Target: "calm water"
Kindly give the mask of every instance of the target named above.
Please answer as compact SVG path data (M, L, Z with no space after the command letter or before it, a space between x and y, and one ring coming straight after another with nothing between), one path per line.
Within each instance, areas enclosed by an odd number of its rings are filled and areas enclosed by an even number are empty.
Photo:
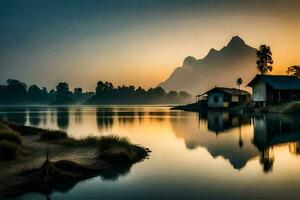
M119 176L112 180L98 177L78 183L72 188L63 192L55 192L50 195L50 199L201 199L263 199L299 199L300 173L300 123L296 117L273 115L250 117L246 115L235 115L227 113L211 112L204 114L171 110L167 107L148 107L144 106L134 107L119 106L103 107L91 107L82 107L4 107L0 108L0 116L18 123L37 127L66 130L71 137L79 138L91 135L101 135L114 134L127 137L134 143L148 147L153 151L149 159L134 165L128 173ZM26 194L18 199L47 199L39 194Z

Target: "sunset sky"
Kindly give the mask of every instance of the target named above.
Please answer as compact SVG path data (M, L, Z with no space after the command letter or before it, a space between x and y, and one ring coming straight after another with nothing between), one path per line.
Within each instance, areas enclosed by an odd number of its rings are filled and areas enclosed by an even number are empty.
M242 1L226 0L81 0L0 0L0 83L9 78L15 78L30 84L36 84L53 88L58 81L66 81L73 87L81 86L85 89L94 89L97 80L112 81L115 85L126 84L140 85L147 88L158 84L166 79L176 67L180 66L187 55L201 58L206 55L210 48L218 49L226 45L232 36L239 35L252 47L257 47L263 43L271 46L274 62L274 73L285 73L287 66L300 64L300 51L298 46L300 42L300 0L246 0Z

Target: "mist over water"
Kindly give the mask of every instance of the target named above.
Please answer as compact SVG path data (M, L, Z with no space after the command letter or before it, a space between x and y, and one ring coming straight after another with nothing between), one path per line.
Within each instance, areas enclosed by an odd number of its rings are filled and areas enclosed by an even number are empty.
M20 124L44 128L66 130L71 137L80 138L92 135L97 136L112 134L128 137L132 143L140 144L153 150L149 159L135 165L125 173L112 179L108 178L98 177L79 183L65 190L52 193L48 198L55 199L188 199L194 198L217 199L299 199L298 187L300 183L299 175L300 163L300 129L299 120L296 116L276 115L272 114L252 116L220 112L197 113L171 110L167 107L159 106L81 106L59 107L26 107L19 106L15 107L0 107L0 116ZM25 194L17 199L47 199L43 195L36 194Z

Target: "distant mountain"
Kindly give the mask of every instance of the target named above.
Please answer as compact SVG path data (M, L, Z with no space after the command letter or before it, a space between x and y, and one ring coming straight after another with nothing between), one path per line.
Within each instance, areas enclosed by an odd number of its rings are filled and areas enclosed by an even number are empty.
M174 71L168 79L158 85L167 90L173 90L178 91L182 90L187 91L193 94L200 94L215 86L236 87L235 83L237 78L241 76L244 81L244 85L253 78L256 73L256 49L248 45L238 36L234 36L226 46L219 50L211 49L207 55L202 59L197 60L196 58L189 56L185 58L182 66L175 69Z

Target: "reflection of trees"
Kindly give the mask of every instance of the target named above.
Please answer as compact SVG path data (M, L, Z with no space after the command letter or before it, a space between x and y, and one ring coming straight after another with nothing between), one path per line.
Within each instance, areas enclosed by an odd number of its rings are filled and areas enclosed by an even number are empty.
M135 120L135 112L116 112L117 117L118 115L118 120L120 124L126 125L130 125L134 124Z
M288 144L289 149L292 154L298 154L299 152L300 130L300 126L298 117L294 116L290 116L278 115L273 114L269 115L255 116L253 119L254 129L254 133L253 144L258 148L261 153L260 162L263 166L264 172L269 173L272 169L275 159L273 153L273 149L276 145L283 144Z
M299 142L290 143L289 146L289 152L293 155L299 155L300 153L300 142L298 141Z
M75 117L75 122L78 124L80 124L82 120L82 112L81 108L76 108L74 113Z
M40 124L41 120L41 114L39 109L37 108L32 108L30 109L29 110L29 121L30 125L34 126L38 126Z
M137 111L136 114L138 117L139 122L141 123L143 121L145 114L145 112L143 111Z
M6 112L6 118L9 120L21 125L24 125L26 122L26 109L24 108L5 108L1 109L5 112Z
M113 109L111 108L97 108L96 112L97 122L97 126L100 131L105 130L111 129L113 125Z
M165 111L161 112L158 111L154 112L149 112L150 118L152 120L154 120L160 122L164 121L166 119L165 117L166 113Z
M263 166L263 171L266 173L272 172L274 161L274 157L273 148L271 147L269 147L261 151L260 162Z
M69 108L65 107L61 107L63 108L57 108L57 126L61 129L66 130L69 126Z
M239 128L239 147L242 148L244 144L242 137L242 133L241 126Z

